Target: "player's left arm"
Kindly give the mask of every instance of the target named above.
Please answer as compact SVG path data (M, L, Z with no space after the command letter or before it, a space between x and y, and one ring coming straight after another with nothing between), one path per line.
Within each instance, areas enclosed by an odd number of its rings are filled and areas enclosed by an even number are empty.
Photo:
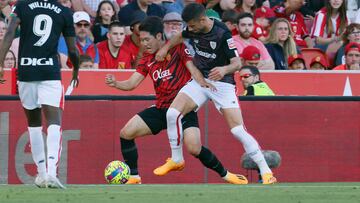
M0 84L4 83L5 81L3 78L4 71L3 69L5 57L10 47L15 36L16 30L20 23L20 18L17 17L15 13L10 16L9 23L6 34L5 35L0 48Z
M226 32L223 36L221 42L221 51L220 53L226 54L226 58L230 59L230 63L228 65L217 67L213 67L215 68L211 69L209 74L208 79L213 80L221 80L225 75L233 73L241 68L241 61L238 54L237 49L233 40L230 32Z

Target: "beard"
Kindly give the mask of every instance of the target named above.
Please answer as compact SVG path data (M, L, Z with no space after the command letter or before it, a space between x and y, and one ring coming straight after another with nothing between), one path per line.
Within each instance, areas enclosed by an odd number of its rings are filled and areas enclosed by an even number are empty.
M241 32L238 34L242 37L241 38L245 39L249 39L250 38L252 33L248 32L250 31L244 31L246 32Z

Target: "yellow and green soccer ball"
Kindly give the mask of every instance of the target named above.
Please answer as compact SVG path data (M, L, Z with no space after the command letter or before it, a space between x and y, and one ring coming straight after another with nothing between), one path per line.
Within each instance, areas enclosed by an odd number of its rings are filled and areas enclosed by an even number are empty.
M130 169L128 166L128 165L121 161L116 160L111 162L110 162L105 169L104 174L107 183L112 184L124 184L129 180L130 176Z

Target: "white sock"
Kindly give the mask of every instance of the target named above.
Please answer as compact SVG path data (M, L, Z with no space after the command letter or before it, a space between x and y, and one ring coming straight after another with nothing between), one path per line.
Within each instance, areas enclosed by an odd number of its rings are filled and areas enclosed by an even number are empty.
M61 143L62 139L61 138L61 127L58 125L53 124L48 127L47 132L47 156L48 170L48 174L54 177L57 177L57 171L58 163L60 159L61 151L62 148Z
M244 148L246 152L258 166L260 170L260 174L262 175L266 173L272 173L271 170L267 164L265 159L256 140L246 131L243 125L239 125L231 129L232 134L242 143Z
M183 132L182 123L181 121L183 117L179 111L177 109L173 108L169 108L166 115L167 119L167 132L170 144L172 155L172 157L171 157L174 162L179 163L183 161L184 160L183 155L182 148L183 136Z
M28 129L30 140L31 151L33 159L37 167L38 174L42 177L45 177L46 175L46 164L45 153L44 142L42 132L42 127L28 127Z

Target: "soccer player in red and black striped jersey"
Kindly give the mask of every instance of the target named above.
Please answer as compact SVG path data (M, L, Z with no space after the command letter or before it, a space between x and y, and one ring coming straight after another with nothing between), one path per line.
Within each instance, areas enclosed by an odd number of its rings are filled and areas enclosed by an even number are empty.
M128 121L128 122L122 129L120 133L121 150L124 159L131 169L131 177L127 184L141 184L141 179L139 175L137 166L138 154L134 139L145 135L158 134L161 130L166 129L166 113L168 108L179 91L191 78L191 74L202 86L211 87L204 79L201 74L194 66L191 58L184 44L179 44L170 50L164 61L159 62L155 60L155 55L157 51L165 43L163 39L163 25L161 19L157 17L148 17L140 26L140 39L145 52L137 67L136 71L129 79L122 81L117 81L113 75L107 75L105 81L109 86L117 88L121 90L131 90L135 88L149 75L153 81L154 87L156 94L156 105L148 108L140 112ZM242 181L235 174L231 180L225 175L230 174L223 166L212 152L201 145L197 114L193 110L182 118L182 123L184 131L184 142L187 147L189 152L196 157L207 167L215 171L228 182L238 184ZM177 170L181 170L184 166L184 163L177 166ZM182 146L182 140L178 140L180 148Z
M78 80L79 58L75 43L75 34L72 14L69 8L64 7L55 0L28 0L17 2L10 17L9 25L0 50L0 74L2 69L5 56L14 38L16 29L21 25L20 34L20 47L18 55L19 63L18 69L19 89L19 96L27 117L32 156L37 166L38 175L35 180L35 184L40 187L64 188L57 177L57 167L60 160L61 148L61 128L62 112L64 104L64 98L63 87L61 83L61 78L60 65L57 54L58 43L61 33L64 37L68 48L69 58L74 65L72 81L73 86L77 86ZM47 160L45 160L45 151L42 133L42 110L47 121Z

